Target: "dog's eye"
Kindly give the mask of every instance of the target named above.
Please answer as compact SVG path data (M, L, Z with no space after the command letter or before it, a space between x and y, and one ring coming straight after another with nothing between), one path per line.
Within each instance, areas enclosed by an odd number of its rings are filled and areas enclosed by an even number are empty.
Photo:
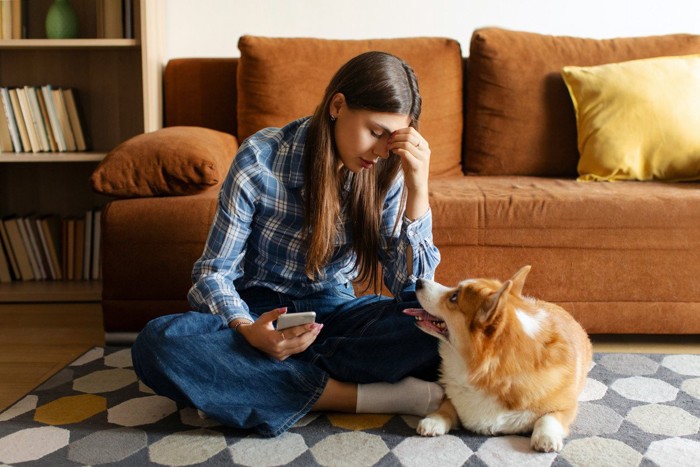
M457 300L458 296L458 292L456 291L450 296L449 300L450 302L455 303Z

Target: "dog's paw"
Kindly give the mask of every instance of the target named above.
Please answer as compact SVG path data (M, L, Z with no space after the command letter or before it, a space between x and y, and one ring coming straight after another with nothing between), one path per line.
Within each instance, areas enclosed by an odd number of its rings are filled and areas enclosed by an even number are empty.
M550 415L545 415L536 422L533 431L531 439L531 445L532 449L542 452L559 452L563 447L564 429L558 420L554 417Z
M423 436L440 436L448 433L450 429L450 425L448 421L441 417L433 414L421 420L417 427L417 433Z
M537 436L534 432L531 438L531 446L534 450L542 452L559 452L563 447L563 438L560 436L552 436L545 433L539 433Z

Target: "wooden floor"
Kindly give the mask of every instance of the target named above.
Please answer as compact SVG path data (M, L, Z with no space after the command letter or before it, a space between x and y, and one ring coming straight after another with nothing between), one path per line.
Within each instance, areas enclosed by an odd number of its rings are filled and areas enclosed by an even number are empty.
M0 304L0 411L10 406L90 348L105 345L100 305L96 303L63 303L59 304ZM595 352L664 353L700 353L700 335L678 336L599 335L592 335Z
M92 347L105 345L100 305L93 303L63 303L59 304L0 304L0 410L8 407Z

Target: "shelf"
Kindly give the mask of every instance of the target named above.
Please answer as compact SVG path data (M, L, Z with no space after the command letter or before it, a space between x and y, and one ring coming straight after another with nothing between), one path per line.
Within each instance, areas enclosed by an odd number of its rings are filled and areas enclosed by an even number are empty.
M110 150L131 137L159 129L162 125L162 44L164 0L133 0L133 39L99 39L97 2L93 0L71 0L79 19L78 39L43 39L46 12L53 0L25 0L28 39L0 40L0 86L9 87L51 85L57 88L72 88L77 94L79 111L86 138L95 149L89 152L7 152L0 154L0 215L54 215L64 218L80 218L89 210L105 206L112 198L97 193L91 188L90 178L96 166ZM11 309L21 304L42 303L49 305L78 302L100 305L102 290L102 281L45 281L0 283L0 304ZM4 111L0 102L0 112Z
M58 49L81 48L120 48L139 47L141 43L136 39L14 39L12 40L0 40L0 49Z
M0 303L45 302L99 302L101 299L102 287L102 281L29 281L25 282L17 281L18 282L4 283L0 283Z
M0 154L0 163L13 163L26 162L30 163L63 162L99 162L105 157L106 153L102 152L43 152L39 153L4 153Z

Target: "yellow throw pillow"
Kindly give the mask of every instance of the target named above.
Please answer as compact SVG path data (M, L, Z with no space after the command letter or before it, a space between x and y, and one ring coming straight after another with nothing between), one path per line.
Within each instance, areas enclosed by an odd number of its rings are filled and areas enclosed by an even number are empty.
M564 66L562 74L571 95L576 113L580 159L578 165L579 181L644 180L688 181L700 179L700 55L685 56L652 58L590 67Z

